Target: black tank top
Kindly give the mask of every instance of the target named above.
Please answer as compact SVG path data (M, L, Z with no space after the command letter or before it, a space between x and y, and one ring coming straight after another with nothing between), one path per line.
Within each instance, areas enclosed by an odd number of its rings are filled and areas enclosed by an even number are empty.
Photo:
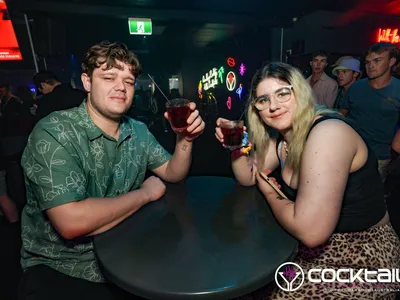
M364 165L358 170L349 174L347 183L343 198L342 206L338 223L335 229L335 233L351 232L364 231L377 223L382 219L386 212L386 205L384 199L384 187L378 169L378 164L377 159L368 146L368 158ZM282 178L277 178L281 186L281 189L286 196L294 202L297 195L297 191L286 184ZM309 131L308 136L313 128L321 122L330 119L339 119L331 116L323 116L314 122ZM278 137L276 149L279 158L278 147L283 138L281 135Z

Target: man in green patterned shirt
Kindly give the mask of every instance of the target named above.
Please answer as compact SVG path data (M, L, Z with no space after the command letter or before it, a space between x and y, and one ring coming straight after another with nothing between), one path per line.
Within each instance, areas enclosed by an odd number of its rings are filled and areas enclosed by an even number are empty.
M161 197L165 192L165 186L159 178L169 182L180 182L186 177L191 163L192 141L204 131L204 124L194 103L190 104L192 112L188 119L188 127L185 133L178 133L175 151L172 156L159 144L144 124L124 116L132 103L135 81L141 69L136 56L122 44L103 42L90 48L83 61L82 83L89 96L79 107L53 113L41 120L31 134L21 162L25 175L27 194L27 203L22 214L22 265L24 273L20 288L21 299L118 299L113 288L106 281L99 270L93 247L92 236L108 230L127 218L144 205ZM147 168L157 175L144 180Z

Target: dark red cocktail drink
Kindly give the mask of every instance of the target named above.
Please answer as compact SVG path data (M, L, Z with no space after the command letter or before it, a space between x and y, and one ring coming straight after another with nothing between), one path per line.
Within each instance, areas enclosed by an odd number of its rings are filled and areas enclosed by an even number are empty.
M170 120L171 125L173 129L179 131L183 131L188 127L187 120L190 114L190 112L189 101L185 99L175 99L166 103L166 106L167 110Z
M221 124L221 130L224 137L224 146L229 149L232 150L240 148L242 143L243 137L244 127L243 129L244 122L242 121L223 121Z

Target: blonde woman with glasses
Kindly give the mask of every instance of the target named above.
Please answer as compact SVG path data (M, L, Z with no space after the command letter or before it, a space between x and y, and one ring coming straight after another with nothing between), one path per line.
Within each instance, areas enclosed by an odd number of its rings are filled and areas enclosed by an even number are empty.
M271 63L258 71L253 77L247 111L249 130L249 138L255 150L248 156L239 149L232 152L232 167L237 181L244 186L257 185L281 226L300 242L298 252L294 262L300 265L306 274L311 268L328 269L353 269L355 273L362 268L371 271L384 268L395 269L400 267L400 242L390 223L384 199L384 190L377 167L377 160L358 133L335 112L327 109L314 107L311 89L299 71L290 65L279 63ZM304 299L305 295L310 298L328 299L394 299L398 283L384 283L378 288L377 284L365 282L362 287L355 290L343 283L335 281L327 286L310 282L306 279L300 289L287 293L275 286L270 285L243 297L246 299ZM288 199L281 196L260 176L260 172L268 174L280 166L281 174L277 184ZM222 119L217 119L216 137L223 145L224 141L220 126ZM342 272L340 278L350 278L350 272ZM316 272L313 276L317 278L322 274ZM333 273L328 272L326 278ZM377 274L367 276L373 278Z

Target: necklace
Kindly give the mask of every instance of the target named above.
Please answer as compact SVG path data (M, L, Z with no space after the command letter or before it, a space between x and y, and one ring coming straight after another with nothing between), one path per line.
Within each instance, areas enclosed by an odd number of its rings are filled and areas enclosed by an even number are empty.
M283 141L283 145L286 155L287 157L288 155L288 145L286 141Z
M279 162L280 160L281 169L283 170L286 164L288 156L288 149L287 142L283 140L282 145L280 148L280 157ZM286 158L284 160L283 157L283 150L284 150L286 154Z

